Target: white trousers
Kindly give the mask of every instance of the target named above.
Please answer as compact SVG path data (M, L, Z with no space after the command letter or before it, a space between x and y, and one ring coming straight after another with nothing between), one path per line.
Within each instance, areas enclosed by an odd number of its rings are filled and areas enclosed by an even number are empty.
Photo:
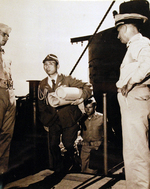
M11 90L0 88L0 175L6 172L7 172L8 168L9 158L10 150L10 146L13 135L14 128L15 122L16 108L16 104L15 95L13 90Z
M149 189L150 187L150 154L148 140L148 130L149 128L148 117L150 113L150 92L148 87L146 86L139 86L134 88L128 93L128 94L127 98L121 95L123 94L119 93L118 94L118 99L120 106L122 121L123 146L123 154L125 167L126 185L128 189Z

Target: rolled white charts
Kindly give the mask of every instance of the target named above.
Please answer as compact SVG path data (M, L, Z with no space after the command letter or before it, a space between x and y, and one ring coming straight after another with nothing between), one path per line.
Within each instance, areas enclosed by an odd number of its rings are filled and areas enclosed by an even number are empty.
M48 95L48 99L49 103L52 107L56 107L65 105L70 104L77 99L81 97L82 93L82 89L79 89L75 87L66 87L60 86L62 87L58 87L55 92L56 93L49 93Z

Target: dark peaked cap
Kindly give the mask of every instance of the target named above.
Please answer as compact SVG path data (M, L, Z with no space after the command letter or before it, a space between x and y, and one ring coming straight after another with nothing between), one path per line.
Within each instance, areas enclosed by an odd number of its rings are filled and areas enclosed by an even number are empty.
M51 60L56 61L57 64L59 64L58 57L57 56L53 54L48 54L50 55L47 55L45 59L44 58L43 63L45 63L45 61L53 61Z
M133 23L136 24L141 24L145 23L148 19L149 9L149 3L146 1L138 1L134 0L136 1L131 1L125 2L121 4L120 3L119 12L120 12L118 15L117 11L115 11L113 12L115 20L115 26L118 27L120 25Z

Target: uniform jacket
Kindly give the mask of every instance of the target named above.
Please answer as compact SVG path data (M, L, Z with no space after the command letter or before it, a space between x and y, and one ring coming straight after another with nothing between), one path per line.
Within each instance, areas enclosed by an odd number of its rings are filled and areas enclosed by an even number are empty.
M51 87L49 86L48 81L48 77L44 78L39 84L38 90L39 98L38 96L39 115L41 121L44 126L50 127L53 125L57 124L61 124L62 128L70 127L76 124L77 122L80 118L82 114L81 110L75 105L69 105L63 106L56 108L50 106L47 102L47 94L51 92L53 92ZM64 85L68 87L74 87L81 88L83 92L81 98L82 96L85 100L89 98L92 94L92 85L88 83L85 83L80 80L75 79L70 76L66 76L62 74L60 76L59 74L56 82L56 86L55 89L60 86Z
M144 37L139 33L135 35L128 41L127 46L127 51L120 68L120 76L119 80L116 84L116 85L118 88L122 88L125 84L126 85L130 78L132 78L132 81L134 81L134 83L138 83L142 82L149 76L150 72L150 41L148 38ZM150 84L150 79L143 83L146 84Z
M12 61L7 58L8 57L4 55L4 52L0 52L0 79L9 80L13 79L11 77L11 65Z

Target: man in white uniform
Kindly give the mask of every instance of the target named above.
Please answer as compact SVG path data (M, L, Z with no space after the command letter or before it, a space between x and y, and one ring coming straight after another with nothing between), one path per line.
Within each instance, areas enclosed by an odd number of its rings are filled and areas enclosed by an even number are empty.
M148 141L148 132L149 126L148 121L148 117L150 113L150 90L148 86L150 83L149 75L150 73L150 40L142 35L139 31L139 29L144 23L147 19L147 17L140 14L133 13L115 14L115 24L118 31L118 37L122 43L126 44L127 48L127 51L124 58L120 68L120 75L119 80L116 84L118 91L118 99L120 106L122 121L123 143L123 153L125 168L126 184L128 189L146 189L150 188L150 155Z
M11 76L11 61L7 60L4 59L4 51L2 48L6 43L9 37L9 33L11 32L11 28L8 26L2 23L0 23L0 179L3 174L7 172L8 168L10 145L12 139L15 121L16 103L15 97L13 89L13 84Z

